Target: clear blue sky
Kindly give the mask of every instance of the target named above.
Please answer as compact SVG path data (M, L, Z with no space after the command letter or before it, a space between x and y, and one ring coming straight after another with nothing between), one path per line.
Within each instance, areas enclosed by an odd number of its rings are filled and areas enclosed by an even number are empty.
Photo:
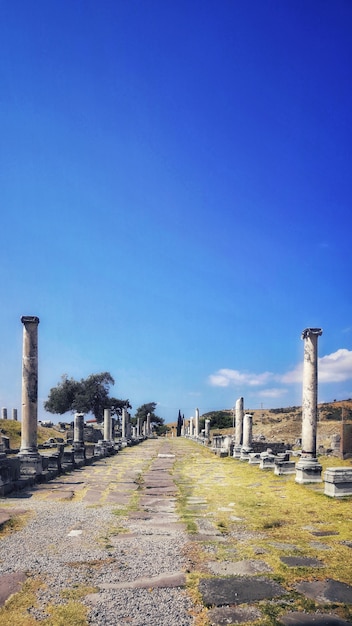
M319 402L352 397L352 301L351 294L352 2L348 0L176 0L60 0L0 0L0 192L1 214L0 265L1 295L0 320L0 406L21 408L22 315L39 315L39 419L48 419L42 404L63 373L78 379L107 370L116 380L112 395L130 399L134 412L142 403L156 401L158 415L173 422L180 408L187 419L197 406L201 412L232 407L241 394L247 408L301 405L302 329L311 326L321 327Z

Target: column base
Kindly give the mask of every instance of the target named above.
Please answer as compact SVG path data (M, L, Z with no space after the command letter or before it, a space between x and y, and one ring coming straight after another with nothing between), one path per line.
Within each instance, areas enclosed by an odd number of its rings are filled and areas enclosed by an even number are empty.
M241 446L234 446L233 453L233 458L238 458L238 460L241 456Z
M43 469L42 458L38 452L21 452L17 455L20 461L20 474L23 476L36 476L42 474Z
M301 484L314 483L318 483L322 482L322 466L318 462L316 458L304 459L306 458L301 458L296 465L296 475L295 482Z

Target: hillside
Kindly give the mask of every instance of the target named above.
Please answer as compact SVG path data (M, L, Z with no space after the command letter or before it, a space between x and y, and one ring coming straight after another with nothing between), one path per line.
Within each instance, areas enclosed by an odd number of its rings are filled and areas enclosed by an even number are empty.
M15 449L20 447L21 441L21 422L17 421L9 420L4 420L0 419L0 432L6 436L10 438L10 444L11 448ZM38 424L38 444L42 444L46 442L49 438L54 437L66 437L58 428L52 427L54 428L43 427Z
M275 442L284 441L285 443L294 444L296 439L301 436L302 414L301 407L284 407L281 409L264 409L254 410L248 409L248 412L253 413L253 437L257 438L262 435L269 441ZM347 400L330 403L323 403L318 405L319 416L317 430L317 445L323 445L329 448L332 435L340 433L340 427L342 418L346 421L352 421L352 400ZM233 429L231 427L224 429L211 429L211 432L232 433ZM225 411L228 413L232 421L232 411ZM210 413L207 417L211 417Z

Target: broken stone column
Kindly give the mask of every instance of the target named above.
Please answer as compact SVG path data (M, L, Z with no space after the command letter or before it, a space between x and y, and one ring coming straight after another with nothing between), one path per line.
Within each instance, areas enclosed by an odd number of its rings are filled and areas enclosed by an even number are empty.
M21 474L33 476L42 473L43 466L41 457L38 452L37 441L37 414L38 392L38 330L39 318L35 316L22 316L21 321L23 325L23 342L22 365L22 413L21 436L21 446L19 454L21 471Z
M204 433L205 439L209 439L210 437L210 419L205 419L205 431Z
M81 466L85 463L86 453L84 442L84 413L76 413L74 417L74 435L72 448L74 453L74 461L77 466Z
M241 451L243 439L243 427L244 403L243 396L236 400L235 411L235 443L233 453L234 458L241 458Z
M18 409L13 408L12 411L12 418L14 421L18 421L17 410Z
M7 408L2 408L1 411L1 419L6 420L7 420Z
M253 416L249 413L245 413L243 420L243 444L241 449L241 453L240 460L249 460L249 455L252 451L252 422Z
M197 437L199 436L199 410L197 407L195 410L194 427L194 436Z
M317 400L318 378L318 355L317 346L318 338L322 333L322 329L318 328L308 328L303 331L302 336L304 344L303 383L302 406L302 453L299 461L296 465L296 482L301 484L315 482L321 482L322 467L318 462L316 455L317 421Z

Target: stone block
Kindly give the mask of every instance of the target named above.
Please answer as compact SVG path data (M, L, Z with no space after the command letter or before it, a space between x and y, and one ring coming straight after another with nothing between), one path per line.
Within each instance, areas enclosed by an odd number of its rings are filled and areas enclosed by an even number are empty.
M325 487L324 491L325 495L332 497L337 497L352 496L352 468L346 467L330 467L332 468L327 468L324 474Z

